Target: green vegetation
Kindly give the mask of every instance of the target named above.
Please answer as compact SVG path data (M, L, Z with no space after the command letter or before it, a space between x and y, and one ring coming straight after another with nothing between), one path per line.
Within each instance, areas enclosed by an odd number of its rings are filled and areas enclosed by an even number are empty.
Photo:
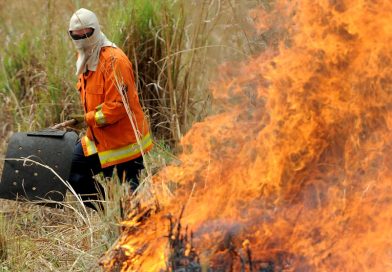
M149 184L152 174L170 162L179 162L173 154L181 138L193 124L211 113L211 95L209 91L210 80L215 76L218 64L228 60L240 60L250 55L260 44L253 37L255 33L250 27L248 9L266 1L250 1L120 0L114 1L92 0L81 1L73 0L62 1L48 0L20 0L0 4L0 23L5 27L0 29L0 42L2 49L0 56L0 103L2 110L0 117L0 151L5 152L6 141L11 132L38 130L67 119L70 114L80 112L79 98L74 86L76 79L74 72L76 52L67 34L68 20L76 9L83 7L93 10L98 16L106 36L124 50L133 63L141 101L151 122L151 127L157 144L146 160L152 172L142 174L142 185L137 197L150 197ZM99 258L114 242L121 228L120 222L125 213L136 206L137 199L128 195L129 189L115 179L101 182L107 191L106 213L86 212L72 196L67 197L64 210L55 210L26 204L3 201L0 213L0 271L97 271Z
M211 34L216 25L218 17L210 22L208 7L212 2L202 1L196 12L190 7L188 1L171 1L167 0L155 1L136 0L120 6L118 10L114 9L108 14L115 19L109 23L109 28L115 31L112 33L113 41L121 47L134 63L138 86L142 104L148 112L155 136L163 140L172 147L176 146L184 133L189 129L193 122L200 120L208 114L210 99L208 88L210 70L204 68L214 63L213 61L208 62L207 56L212 39Z

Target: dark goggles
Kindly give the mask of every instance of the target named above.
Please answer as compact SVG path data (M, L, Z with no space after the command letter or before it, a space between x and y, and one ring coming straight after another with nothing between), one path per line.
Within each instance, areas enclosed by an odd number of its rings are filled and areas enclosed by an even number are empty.
M72 34L72 31L70 31L70 35L73 40L79 40L91 37L93 35L94 31L94 30L92 27L91 30L88 32L84 34Z

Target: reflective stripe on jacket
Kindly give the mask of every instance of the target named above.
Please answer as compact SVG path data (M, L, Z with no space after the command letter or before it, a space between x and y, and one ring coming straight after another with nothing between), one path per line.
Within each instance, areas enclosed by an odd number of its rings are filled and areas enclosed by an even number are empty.
M85 157L97 153L98 153L102 167L106 167L134 159L141 156L141 150L146 152L152 148L152 140L149 131L149 127L139 102L134 80L132 66L127 56L123 53L121 49L112 47L102 47L100 54L99 64L96 71L90 71L87 73L79 75L77 87L80 93L81 103L84 109L86 122L88 126L87 133L82 139L82 144ZM133 122L133 126L130 120L123 102L123 98L127 101L130 109ZM136 131L132 128L135 127Z

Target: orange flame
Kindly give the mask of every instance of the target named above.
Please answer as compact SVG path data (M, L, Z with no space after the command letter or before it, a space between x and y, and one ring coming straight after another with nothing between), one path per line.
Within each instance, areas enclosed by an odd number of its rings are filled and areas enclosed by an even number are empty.
M128 231L124 233L104 264L108 270L135 271L176 270L168 264L169 244L169 225L165 215L169 213L177 215L185 207L181 220L182 226L189 226L193 231L193 246L199 257L200 268L224 271L359 271L392 271L392 156L392 48L392 1L354 0L276 1L275 7L288 16L284 24L291 36L275 52L269 51L234 69L228 68L220 82L213 89L217 114L194 126L181 142L184 147L181 165L168 167L156 179L158 199L167 199L158 184L166 184L173 194L171 201L161 202L161 211L151 212L149 219L130 222Z

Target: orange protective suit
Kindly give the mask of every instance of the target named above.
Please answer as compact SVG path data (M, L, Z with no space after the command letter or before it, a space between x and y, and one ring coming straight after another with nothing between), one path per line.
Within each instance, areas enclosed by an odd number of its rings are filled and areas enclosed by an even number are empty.
M85 112L85 119L88 126L87 135L82 138L82 143L84 155L87 156L97 153L103 168L131 160L141 156L142 152L148 152L152 147L152 139L149 131L149 127L139 102L134 79L132 65L126 55L119 48L107 46L109 47L102 47L99 58L99 63L96 71L90 71L79 75L78 79L77 88L79 90L81 102ZM126 105L129 105L127 114Z

